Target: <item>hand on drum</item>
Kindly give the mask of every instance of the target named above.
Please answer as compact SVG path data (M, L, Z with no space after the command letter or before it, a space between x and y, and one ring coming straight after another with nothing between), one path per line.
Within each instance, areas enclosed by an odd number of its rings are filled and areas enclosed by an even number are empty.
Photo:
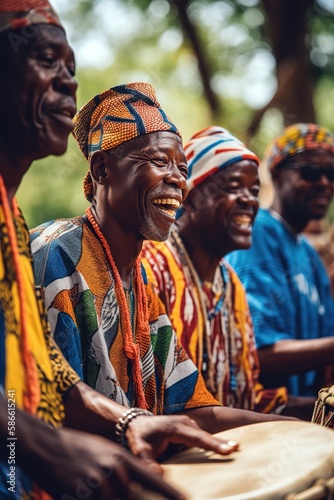
M152 463L152 467L157 468L160 466L155 462L167 449L172 444L184 445L187 447L199 447L223 455L228 455L238 449L239 444L233 441L223 441L213 436L199 427L195 421L187 416L183 415L174 416L139 416L131 421L126 432L129 447L133 454L142 458Z

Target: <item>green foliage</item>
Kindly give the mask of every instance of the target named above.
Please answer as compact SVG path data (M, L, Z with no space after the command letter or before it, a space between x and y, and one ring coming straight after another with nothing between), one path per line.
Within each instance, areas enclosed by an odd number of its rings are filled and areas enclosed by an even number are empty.
M77 76L79 82L78 108L98 93L111 86L132 81L149 81L156 89L158 98L163 108L171 117L181 131L185 141L199 129L212 124L210 111L204 98L197 62L190 44L181 31L175 6L179 0L107 0L121 8L126 5L129 23L125 25L128 29L122 31L114 18L110 18L110 30L104 34L106 45L113 57L110 64L102 68L80 67ZM262 37L262 28L265 20L259 0L219 0L205 1L189 1L189 15L198 32L214 74L211 84L221 103L222 113L216 123L229 129L247 143L246 129L257 106L251 99L262 97L251 92L261 74L263 61L272 66L263 82L263 89L275 89L274 64L269 45ZM18 193L19 202L27 218L28 226L33 227L47 220L81 214L87 205L82 192L82 180L88 166L74 140L70 138L68 152L61 157L54 157L36 162L26 175ZM328 52L328 64L318 68L318 79L315 89L315 104L318 121L334 130L334 101L332 71L333 52L331 42L333 35L333 14L324 11L326 0L322 0L320 9L318 1L310 14L310 24L313 35L307 40L311 47ZM67 21L70 40L76 53L86 39L102 34L101 21L97 14L103 5L103 0L79 0L67 4L64 12L60 11L60 15ZM257 134L248 144L261 156L267 143L282 127L282 116L275 110L270 110L265 115ZM254 66L257 57L262 63ZM130 30L130 19L135 23Z

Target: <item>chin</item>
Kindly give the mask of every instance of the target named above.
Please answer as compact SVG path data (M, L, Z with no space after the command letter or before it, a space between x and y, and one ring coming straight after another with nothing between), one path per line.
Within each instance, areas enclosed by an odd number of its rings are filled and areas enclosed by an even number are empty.
M143 240L149 240L153 241L162 242L166 241L169 237L171 232L171 229L168 233L150 229L151 230L147 230L147 228L145 228L140 231Z
M246 250L250 248L252 244L252 238L243 238L245 239L240 238L240 239L233 241L234 246L233 250Z

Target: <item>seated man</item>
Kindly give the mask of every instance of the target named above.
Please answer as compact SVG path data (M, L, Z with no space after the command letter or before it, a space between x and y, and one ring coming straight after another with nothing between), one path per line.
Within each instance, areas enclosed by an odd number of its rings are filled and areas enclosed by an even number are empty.
M74 57L59 19L47 0L13 0L0 2L0 58L1 68L0 89L2 98L0 104L0 331L0 486L0 500L44 499L55 498L87 498L105 500L117 497L128 498L131 485L138 482L168 498L178 499L182 497L148 468L148 462L138 459L110 440L116 438L115 428L118 422L118 435L130 437L138 456L154 458L153 447L159 454L169 441L202 443L198 427L188 417L173 417L179 419L171 433L171 418L138 416L140 426L131 424L126 430L123 424L130 421L122 415L127 409L105 398L84 384L68 364L50 337L42 300L35 293L28 230L15 199L15 194L24 175L34 160L51 155L61 155L66 151L68 136L73 127L72 118L76 110L76 89ZM219 448L220 442L204 432L204 446ZM154 445L154 440L162 443L160 449ZM234 448L223 444L227 453ZM154 431L154 420L159 420Z
M43 289L54 338L72 366L89 385L116 402L126 406L137 406L159 415L185 412L208 431L214 432L240 425L280 418L247 411L222 407L207 390L200 374L178 342L161 302L148 281L139 257L144 239L165 240L169 235L176 213L187 193L187 163L178 130L161 108L151 85L144 83L132 83L111 88L94 97L78 113L75 120L74 135L91 168L84 180L84 191L91 204L85 216L46 223L32 232L32 242L36 283Z
M233 252L227 258L236 270L246 289L253 321L261 368L261 378L265 387L274 387L279 383L286 385L291 394L315 397L322 384L321 372L325 366L334 363L334 302L331 295L329 279L318 255L301 233L310 220L323 217L333 196L334 180L334 137L328 129L319 125L302 123L288 126L281 135L275 139L269 148L265 160L271 174L275 191L273 202L269 210L259 210L253 230L253 243L251 249Z
M265 392L258 382L259 368L252 323L244 289L236 274L223 258L229 251L240 248L249 248L252 242L252 227L258 208L259 178L258 172L259 158L238 139L221 127L211 126L195 134L185 146L189 171L188 184L189 194L179 211L179 216L169 239L165 242L146 241L142 251L144 265L164 304L173 326L183 346L204 376L208 389L223 405L266 412L281 411L288 400L285 388Z

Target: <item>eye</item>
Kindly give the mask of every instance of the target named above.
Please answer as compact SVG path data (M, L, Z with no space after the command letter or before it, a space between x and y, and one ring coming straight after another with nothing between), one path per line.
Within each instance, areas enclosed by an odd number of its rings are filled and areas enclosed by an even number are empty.
M72 78L73 76L74 78L76 71L76 69L75 64L69 64L71 65L67 65L67 67L68 71Z
M159 158L155 158L153 159L153 163L159 167L163 167L167 165L168 163L168 162L165 158L161 158L161 157Z
M250 192L251 192L253 196L258 196L259 194L260 187L259 185L255 185L250 188Z
M234 182L229 184L226 187L226 191L229 192L234 193L240 191L240 185L237 183Z
M45 53L40 53L37 58L39 62L41 62L44 66L48 67L52 67L55 64L56 60L56 59L53 53L51 52L43 52Z
M188 167L185 165L179 165L178 168L182 176L183 175L187 180L188 178Z

